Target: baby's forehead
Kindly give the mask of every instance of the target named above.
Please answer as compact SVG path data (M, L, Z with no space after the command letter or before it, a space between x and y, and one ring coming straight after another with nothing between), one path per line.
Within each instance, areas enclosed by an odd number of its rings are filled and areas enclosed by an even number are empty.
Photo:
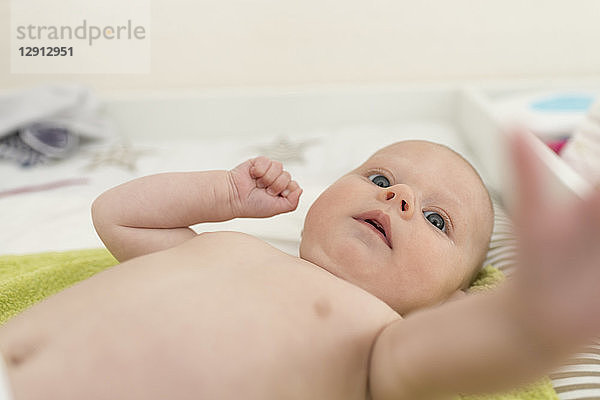
M444 145L423 140L406 140L393 143L382 148L376 151L371 157L378 155L389 155L389 156L410 154L414 153L435 154L440 157L457 157L462 158L454 151Z
M463 171L469 174L473 174L479 178L478 174L469 162L459 154L453 150L443 145L431 142L420 140L405 141L397 142L382 148L376 152L363 163L366 164L376 163L383 164L388 164L399 168L406 167L418 167L421 174L425 174L429 173L436 174L443 170L448 172L451 171Z

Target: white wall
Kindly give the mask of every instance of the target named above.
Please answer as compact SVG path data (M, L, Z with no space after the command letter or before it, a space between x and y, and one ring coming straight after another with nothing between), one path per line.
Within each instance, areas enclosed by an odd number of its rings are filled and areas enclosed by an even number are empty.
M9 73L9 0L0 0L0 88L28 86L53 80L84 82L100 90L127 89L201 88L231 86L271 86L334 83L431 82L467 79L551 77L583 77L600 75L600 0L374 0L152 0L151 40L152 52L151 74L141 75L20 75Z

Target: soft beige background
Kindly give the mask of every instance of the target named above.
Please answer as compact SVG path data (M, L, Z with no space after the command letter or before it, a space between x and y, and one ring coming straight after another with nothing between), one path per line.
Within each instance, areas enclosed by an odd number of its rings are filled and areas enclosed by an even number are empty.
M600 0L378 0L374 1L338 0L152 0L151 35L152 59L150 75L19 75L9 73L9 0L0 0L0 88L16 88L55 80L83 82L101 90L191 88L195 89L238 86L282 86L312 84L437 82L467 79L559 78L600 76Z

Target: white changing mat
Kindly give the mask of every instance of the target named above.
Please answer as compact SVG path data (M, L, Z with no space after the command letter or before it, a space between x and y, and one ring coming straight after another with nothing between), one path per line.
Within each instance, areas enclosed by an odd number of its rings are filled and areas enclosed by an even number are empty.
M324 189L342 175L356 167L378 149L393 142L406 139L424 139L446 144L470 159L459 132L448 123L412 122L354 126L332 130L321 130L288 135L275 134L258 137L238 137L226 139L205 139L201 137L185 140L137 141L127 150L136 167L134 171L102 159L112 154L110 145L97 146L54 165L23 169L10 164L0 163L0 208L1 212L0 254L18 254L100 247L104 246L94 231L90 215L91 202L104 190L139 176L162 172L219 169L229 169L251 157L267 153L282 156L285 167L304 189L298 209L294 212L266 219L238 219L221 223L208 223L194 226L195 231L237 230L258 236L287 252L296 255L305 214L312 203ZM57 187L50 190L39 190L56 181ZM14 190L25 187L34 191L19 193Z

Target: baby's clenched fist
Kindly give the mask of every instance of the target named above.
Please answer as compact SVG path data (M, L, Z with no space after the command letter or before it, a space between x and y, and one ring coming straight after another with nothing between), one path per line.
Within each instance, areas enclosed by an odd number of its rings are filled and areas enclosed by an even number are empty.
M260 156L246 161L229 172L231 189L230 200L231 206L235 216L240 217L267 217L296 210L302 190L296 181L292 180L291 175L283 169L282 163L264 156Z

